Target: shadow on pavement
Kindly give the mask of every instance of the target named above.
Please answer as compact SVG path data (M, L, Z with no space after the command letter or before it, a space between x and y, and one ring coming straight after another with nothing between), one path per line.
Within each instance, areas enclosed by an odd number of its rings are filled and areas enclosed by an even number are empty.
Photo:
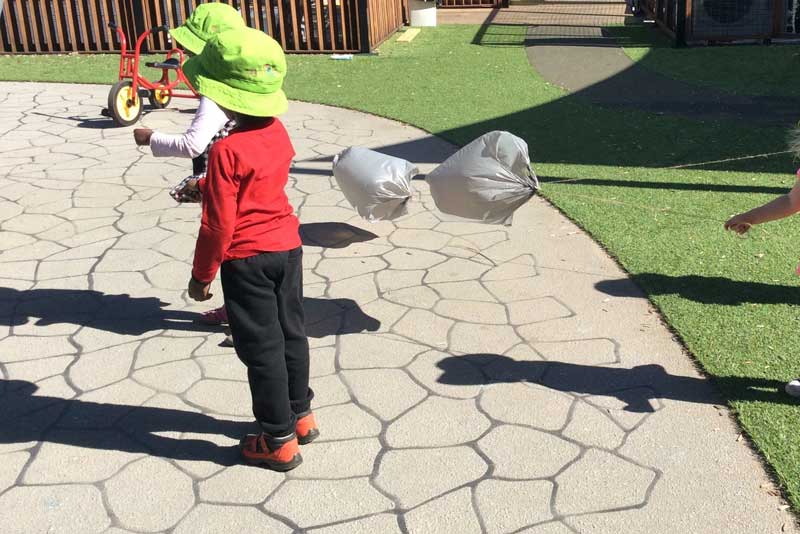
M737 401L756 401L785 404L798 404L795 400L783 393L784 383L776 380L731 376L708 379L667 374L662 366L653 364L627 368L585 365L553 361L518 361L503 355L491 354L469 354L461 356L450 356L439 361L437 365L443 372L437 382L452 385L478 385L498 383L533 382L556 390L584 395L592 395L615 398L624 404L624 411L643 413L656 411L657 407L656 399L667 399L685 402L720 405L725 403L711 386L711 381L725 390L727 399Z
M245 435L257 431L256 423L230 421L199 413L167 408L111 404L35 395L38 388L35 384L20 380L0 380L0 443L7 444L41 441L91 449L112 450L152 455L177 460L207 461L227 466L239 463L238 445L224 447L203 439L182 437L167 437L163 433L181 433L221 435L237 441ZM242 383L241 388L247 388L247 384Z
M163 309L170 304L154 297L133 297L127 294L107 294L94 290L40 289L21 291L10 288L0 288L0 325L17 326L26 324L33 319L36 326L44 327L56 324L73 324L123 335L139 336L151 331L170 330L201 332L219 332L221 328L198 323L199 314L195 312ZM321 337L378 330L381 323L376 319L364 313L355 301L345 298L326 299L316 298L304 298L306 316L307 334L311 337Z

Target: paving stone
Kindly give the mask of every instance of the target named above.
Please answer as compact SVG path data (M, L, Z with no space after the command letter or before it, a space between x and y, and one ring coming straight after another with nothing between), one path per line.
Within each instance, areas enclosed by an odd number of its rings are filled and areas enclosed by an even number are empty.
M520 482L516 481L484 480L479 483L475 490L477 505L489 533L500 533L515 532L524 527L552 519L551 504L554 487L551 481L530 481Z
M614 363L618 360L615 346L609 339L588 339L562 342L540 343L534 343L533 347L549 361L587 365L598 365Z
M377 533L386 534L402 534L396 516L391 514L379 514L349 522L342 523L327 527L309 530L310 533L317 534L373 534Z
M302 529L344 521L393 509L393 503L373 488L366 477L346 480L327 481L323 480L288 480L265 505L266 509L283 516L291 516ZM297 506L298 502L313 502L315 506Z
M143 341L137 352L135 368L140 369L147 367L151 367L159 364L191 358L192 354L205 341L201 338L174 338L158 337Z
M19 247L12 250L6 250L0 254L0 261L7 262L33 260L39 260L47 258L65 250L62 246L46 241L41 241L34 243Z
M156 458L145 458L130 465L106 483L106 496L110 510L119 520L123 527L152 532L171 528L194 506L194 496L191 479L164 460Z
M451 239L450 235L430 230L418 229L399 229L392 234L389 239L397 247L406 247L414 249L420 249L436 251L445 246Z
M381 442L376 438L366 438L327 442L316 440L314 445L302 448L303 461L302 468L293 472L291 477L301 479L340 479L369 476L373 473L376 459L381 450ZM320 427L320 431L323 435L327 429Z
M352 404L323 407L314 410L315 418L320 428L325 430L317 441L332 441L371 437L377 436L381 431L381 425L379 421L357 406Z
M97 266L97 272L130 271L144 271L168 260L165 256L154 251L150 250L134 250L128 251L116 250L112 250L107 252L104 257Z
M412 270L429 269L447 260L446 256L435 252L412 249L401 248L392 250L392 251L384 255L384 259L389 263L389 267L394 270Z
M442 300L437 303L434 310L437 314L457 320L472 323L477 323L501 325L506 325L508 321L505 308L500 304L485 302L479 302L463 300Z
M513 280L487 281L483 282L484 286L495 298L501 302L508 303L519 301L530 300L544 297L552 294L552 285L547 283L546 279L541 276Z
M584 402L577 402L569 424L564 430L563 435L590 447L610 449L615 449L621 445L625 437L625 432L600 410Z
M322 348L312 349L310 353L310 374L311 378L331 375L336 372L336 349L333 347L324 347Z
M483 532L472 505L472 494L470 488L463 488L438 498L437 498L410 511L405 514L405 520L409 533L419 533L442 534L456 532L460 534L478 534Z
M462 300L469 300L485 302L495 302L498 300L490 293L477 281L466 281L462 282L453 282L432 284L428 285L445 299Z
M512 327L507 325L468 324L458 322L454 327L450 337L450 350L466 353L482 353L501 354L518 344L521 340Z
M146 249L153 248L157 245L173 235L173 233L159 228L152 228L141 231L130 233L120 238L115 248L122 250L127 249Z
M380 335L357 334L340 337L340 365L345 369L362 369L388 367L404 367L416 356L425 351L426 347L410 342L400 341Z
M53 215L43 214L25 214L19 213L4 221L2 226L3 230L22 233L30 235L38 234L50 229L62 223L64 220Z
M420 447L439 447L469 443L480 437L490 427L490 421L476 409L473 400L458 400L432 396L429 397L389 426L386 433L386 441L389 446L397 448Z
M480 399L480 406L493 418L499 421L512 424L527 425L546 430L554 431L562 429L567 422L574 399L566 394L535 384L509 383L505 384L493 384L486 389Z
M213 413L246 417L252 415L252 404L249 388L245 383L205 379L197 382L186 392L185 398L194 404L202 407Z
M11 336L0 341L0 362L7 363L47 358L60 355L73 355L78 352L67 336L61 337L17 336Z
M174 530L173 534L214 534L222 532L245 531L253 532L284 533L291 533L292 529L255 508L222 506L206 504L200 504L189 513Z
M42 280L75 276L86 276L90 274L97 262L96 258L83 259L64 261L42 261L37 272L37 279Z
M426 229L432 229L441 222L435 214L434 212L427 211L416 214L405 216L396 220L395 222L398 227L403 228Z
M333 282L329 285L328 294L330 298L339 298L350 299L354 302L353 305L360 304L365 304L378 299L377 289L374 280L374 274L370 274L348 278L347 279Z
M655 473L607 452L590 448L582 458L557 477L559 488L555 503L555 509L560 514L581 514L641 505L646 503L647 492L655 477Z
M37 261L26 261L24 262L12 262L4 263L0 262L0 278L15 280L34 280L36 277Z
M535 266L516 263L503 263L487 271L482 275L481 280L487 282L491 281L514 280L536 276L538 273Z
M128 464L143 456L144 452L132 452L140 449L125 437L117 432L86 430L65 430L57 429L48 433L47 438L25 474L23 482L31 485L77 483L92 483L106 480Z
M182 360L139 369L133 374L134 379L155 390L165 392L176 393L181 393L185 391L201 378L201 372L199 367L193 360Z
M36 382L45 378L57 375L61 375L68 366L76 359L75 356L65 356L27 361L5 365L8 373L8 378L15 380L22 380L30 382Z
M103 255L108 250L115 245L117 239L111 238L92 242L84 245L72 247L49 258L50 261L61 261L81 259L96 259Z
M218 474L198 484L200 499L207 502L238 504L257 504L262 502L284 481L284 476L276 472L264 469L254 469L250 466L242 465L237 465L226 468Z
M385 299L401 305L415 308L432 309L439 299L438 293L425 286L416 286L387 291L383 296Z
M425 278L425 282L430 284L471 280L478 278L490 268L486 265L462 258L452 258L432 268L431 268Z
M647 387L634 387L611 392L607 395L593 395L586 397L585 401L604 411L621 426L625 429L630 431L642 422L647 416L661 408L661 405L657 398L657 394L651 389Z
M478 395L483 384L487 381L480 369L461 358L456 358L448 354L436 351L429 351L416 359L408 368L412 375L429 389L440 396L467 399Z
M15 512L5 514L3 529L11 534L45 533L60 534L74 534L78 532L88 534L103 532L110 524L110 520L104 508L101 493L97 488L89 485L58 485L56 486L20 486L11 488L8 492L0 496L0 506L3 510Z
M427 392L419 386L403 370L387 369L373 369L375 370L345 371L341 374L352 390L357 402L374 412L382 419L386 421L393 419L425 398ZM393 391L392 395L387 395L386 391Z
M542 297L544 298L521 301L516 301L507 305L510 319L510 324L515 325L520 325L532 323L536 323L573 316L575 313L553 297Z
M351 321L351 317L356 318L360 315L370 318L372 320L362 320L363 325L362 330L384 333L390 332L394 326L409 310L407 307L390 302L384 299L379 299L363 306L360 310L356 309L350 311L345 315L348 325Z
M229 353L230 349L226 349L227 354L202 357L197 357L193 360L200 365L204 378L238 381L247 382L247 373L246 368L234 355Z
M573 534L576 532L569 528L562 523L557 521L552 521L521 531L520 534Z
M410 339L432 347L446 347L448 342L448 334L451 327L455 324L452 320L440 317L426 310L412 309L393 327L394 332Z
M154 394L152 390L138 384L132 380L126 379L118 382L80 395L77 403L71 403L59 425L68 428L110 428L132 408L141 405Z
M386 269L376 274L377 283L380 291L385 292L421 285L425 272L424 270L416 270L402 271Z
M16 232L0 231L0 250L7 251L28 245L36 241L36 239L26 234ZM0 260L5 261L3 254L0 254Z
M14 485L22 470L30 457L30 452L22 451L0 454L0 495L7 489Z
M363 258L323 258L316 268L316 272L320 275L332 281L340 280L378 271L382 269L386 266L385 262L379 258L375 257L365 257Z
M480 478L485 474L487 467L483 460L471 448L461 446L435 449L389 450L381 459L375 483L385 491L397 497L402 507L411 508L450 491L451 490Z
M339 375L331 375L329 376L313 378L310 382L310 386L314 391L313 407L317 408L350 402L352 400L350 394Z
M514 479L527 479L551 477L563 469L579 455L580 449L575 445L553 435L540 431L518 426L503 425L494 429L478 442L480 448L492 461L495 467L494 476Z

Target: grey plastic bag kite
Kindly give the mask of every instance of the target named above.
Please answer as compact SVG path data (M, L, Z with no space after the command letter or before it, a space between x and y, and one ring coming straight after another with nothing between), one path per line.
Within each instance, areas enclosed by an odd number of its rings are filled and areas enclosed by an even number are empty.
M418 174L418 169L408 161L361 147L352 147L345 150L333 159L333 174L345 197L361 216L370 221L381 220L392 220L407 213L407 203L413 193L411 182L414 175Z
M447 214L490 223L511 224L514 211L527 202L539 188L538 180L531 166L526 142L506 131L492 131L475 140L454 154L428 175L426 179L437 208Z

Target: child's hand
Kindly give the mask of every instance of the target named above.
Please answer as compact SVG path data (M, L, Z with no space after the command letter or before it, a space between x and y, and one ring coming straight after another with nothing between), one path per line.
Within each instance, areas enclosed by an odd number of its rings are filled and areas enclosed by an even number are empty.
M751 228L752 224L742 213L731 218L723 225L726 230L731 230L735 232L740 235L744 234Z
M146 146L150 144L150 141L153 131L152 129L136 128L133 133L136 144L140 146Z
M194 277L191 277L188 286L188 294L193 300L201 302L208 300L214 296L209 293L211 284L207 283L205 284L194 279Z

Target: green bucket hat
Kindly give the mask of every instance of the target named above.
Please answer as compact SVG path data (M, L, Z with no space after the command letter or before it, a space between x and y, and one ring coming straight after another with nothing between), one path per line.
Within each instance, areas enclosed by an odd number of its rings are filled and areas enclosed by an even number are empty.
M214 35L230 29L238 29L246 27L243 19L239 12L230 5L223 3L213 2L198 5L184 23L178 27L170 30L170 35L183 47L197 56L201 53L207 41Z
M247 27L236 30L231 30L212 36L201 54L187 60L183 66L183 72L197 92L209 98L224 108L247 115L263 117L275 116L288 111L288 101L281 87L287 71L285 55L280 45L266 33Z

